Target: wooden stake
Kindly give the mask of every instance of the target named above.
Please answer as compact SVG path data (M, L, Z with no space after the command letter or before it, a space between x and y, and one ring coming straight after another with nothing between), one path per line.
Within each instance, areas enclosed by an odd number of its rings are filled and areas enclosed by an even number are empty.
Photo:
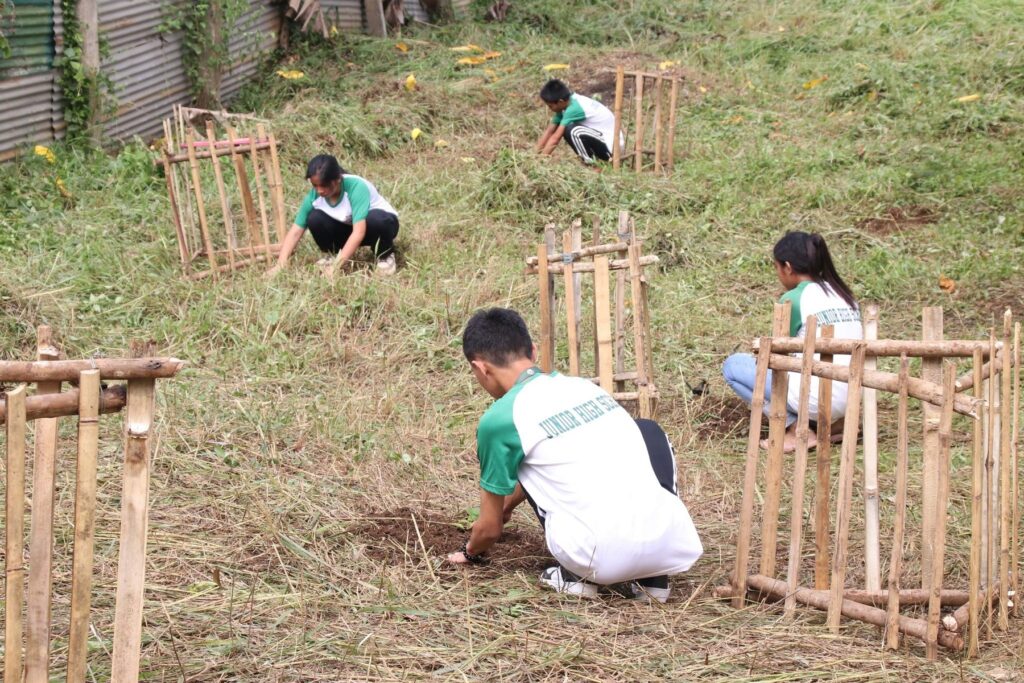
M640 396L638 410L641 418L651 418L652 410L646 359L648 353L643 305L643 290L640 253L641 245L634 242L629 249L631 292L631 299L634 334L634 353L638 378L636 384Z
M198 237L198 231L191 201L191 191L181 192L181 186L189 187L184 169L179 169L177 165L167 166L167 171L171 178L172 187L177 201L183 200L185 205L184 214L187 220L188 228L185 234L185 252L189 265L195 252L200 250L197 245L199 241ZM164 158L165 163L173 163L171 156L177 148L178 141L174 138L172 120L165 120L164 125L167 142ZM180 184L179 182L179 171L182 175ZM184 222L181 227L185 228Z
M77 468L76 479L73 566L70 629L67 670L67 682L82 683L86 680L86 668L88 651L89 621L94 546L98 437L98 423L100 396L100 374L98 370L90 370L81 372L79 382L79 419Z
M576 309L577 295L573 274L574 264L572 254L572 246L573 238L570 230L563 233L563 268L567 325L567 340L569 359L569 376L579 376L579 344Z
M904 539L908 477L908 407L909 359L904 353L900 358L899 377L899 389L897 423L898 427L895 514L892 545L888 579L888 595L886 633L886 646L892 650L897 650L899 645L899 612L901 604L900 581Z
M923 459L922 510L922 543L921 552L922 574L922 588L930 588L928 582L931 575L931 561L935 551L931 545L935 537L935 522L937 515L936 503L937 493L939 445L937 432L940 410L932 405L923 404ZM941 340L943 336L943 312L941 307L925 307L922 312L922 340ZM941 359L927 358L922 360L921 379L938 384L941 380Z
M174 181L175 177L166 146L161 150L163 161L165 178L172 218L178 243L180 260L184 269L188 272L189 266L189 254L187 248L187 244L178 204ZM164 121L165 139L169 132L168 122Z
M667 158L667 166L669 170L674 169L674 143L676 124L679 83L679 79L673 78L671 84L669 107L669 114L668 131L666 144L667 148L666 154Z
M1011 494L1012 507L1011 578L1011 586L1016 595L1020 590L1020 569L1021 557L1019 540L1020 506L1019 472L1020 464L1018 452L1019 444L1020 388L1021 336L1021 323L1017 322L1014 326L1013 366L1013 406L1011 448L1012 496ZM1014 604L1014 615L1018 614L1022 611L1020 607L1021 598L1019 595Z
M783 462L783 445L786 428L788 379L788 373L775 371L772 376L771 395L769 413L768 451L765 469L765 488L761 528L762 550L759 573L768 576L774 576L777 548L777 532L779 517ZM773 311L773 336L781 336L790 330L790 304L787 300L784 304L775 304Z
M766 380L768 368L768 359L771 354L771 337L764 337L758 353L750 416L743 491L735 563L732 579L733 594L732 603L735 608L742 608L745 598L750 541L752 532L754 499L760 447L760 437Z
M275 136L272 132L268 135L263 123L257 125L257 134L260 139L267 139L269 143L269 153L270 161L267 171L270 187L271 203L274 209L275 232L278 242L283 242L286 231L286 222L283 189L283 181L281 175Z
M615 333L614 342L615 374L619 375L625 372L625 301L626 279L625 271L620 270L616 272L615 291ZM616 380L615 386L617 391L623 391L625 387L622 381Z
M50 640L53 554L53 522L58 418L46 418L35 421L35 457L34 462L29 556L32 563L28 578L25 665L25 683L48 683L48 663ZM37 359L41 361L56 360L58 353L52 342L51 328L41 325L37 330ZM61 392L60 381L37 382L37 395Z
M541 339L539 364L543 373L550 373L553 369L554 342L552 324L551 295L551 279L548 273L547 247L541 243L538 247L538 277L540 305L540 325Z
M1010 413L1012 405L1011 392L1012 379L1010 366L1011 354L1012 314L1008 308L1003 316L1003 363L1001 375L1000 427L1000 540L999 581L1000 591L998 623L1000 630L1006 631L1009 627L1008 616L1008 605L1011 574L1010 569L1010 539L1012 523L1011 518L1011 446L1012 426Z
M662 115L663 77L659 75L655 80L655 101L654 120L653 118L655 136L654 151L654 172L662 171L662 142L663 136Z
M830 513L829 509L831 468L831 438L832 380L824 377L819 378L816 463L815 502L815 566L814 585L816 589L827 590L829 583L830 559ZM834 334L834 326L828 325L823 327L817 343L830 340ZM832 363L833 355L821 353L819 357L822 363Z
M256 189L256 194L258 202L260 218L262 229L263 246L269 259L272 254L268 220L261 179L261 170L258 152L255 147L255 140L250 138L250 153L253 165L254 184Z
M863 448L865 523L865 586L867 590L880 590L879 502L878 477L878 443L877 398L875 389L865 387L863 391ZM863 338L867 341L876 340L878 335L878 305L870 304L864 307ZM865 357L865 371L876 371L877 363L876 356Z
M609 287L610 274L608 268L607 258L603 256L594 257L595 269L595 287L594 291L595 307L595 325L597 337L597 362L599 382L601 387L610 394L614 391L610 304Z
M24 578L25 453L26 447L26 428L25 385L21 385L6 393L8 416L6 428L5 548L5 600L4 681L22 681L22 607L25 589Z
M624 90L624 70L621 65L616 68L616 85L614 105L614 124L612 156L613 170L619 170L621 164L622 150L621 140L623 131L622 120L622 109Z
M785 601L785 615L790 618L794 615L796 604L794 593L799 584L800 565L802 558L802 536L804 489L807 464L809 431L809 405L811 382L811 365L814 358L814 347L817 335L817 317L811 314L805 321L805 344L803 352L799 395L796 437L797 441L792 486L791 534L787 577L789 592Z
M982 422L983 418L972 423L973 447L972 451L971 550L969 564L969 622L968 657L976 657L979 647L979 617L981 577L982 542L983 534L982 523L983 519L982 504L984 496L984 452ZM973 358L974 382L974 396L981 399L982 381L980 377L983 358L981 350L976 350Z
M228 261L231 271L236 268L234 251L237 246L235 237L230 205L228 201L225 185L216 147L213 143L216 139L212 120L207 119L206 124L207 139L211 141L211 159L215 176L224 224Z
M134 683L138 680L141 646L142 614L145 580L145 562L148 515L149 448L154 408L155 379L129 380L125 427L125 455L121 509L121 525L117 580L112 668L112 682L117 683ZM132 357L147 355L145 345L132 342Z
M579 270L574 268L572 292L574 296L574 306L575 316L574 323L577 342L577 356L580 352L579 344L581 340L580 329L582 318L582 277ZM571 222L570 231L572 240L573 252L578 254L582 249L582 220L576 219ZM589 265L593 267L592 261Z
M102 379L119 379L162 378L175 376L185 365L185 361L175 358L109 359L98 358L82 360L55 360L42 362L10 361L0 361L0 382L32 382L75 381L82 370L95 369L100 370ZM33 398L38 398L41 392L37 392ZM57 352L53 349L54 358Z
M865 355L864 345L854 347L850 369L850 378L848 391L847 410L844 420L844 429L838 487L836 513L836 527L830 589L831 596L828 612L827 623L831 632L835 634L839 632L845 582L854 464L857 447L857 437L860 425L861 389Z
M987 535L985 585L991 592L997 584L997 557L996 552L998 532L996 513L998 506L998 484L996 476L998 452L998 408L997 373L993 367L993 374L986 382L985 390L988 397L986 451L986 475ZM991 601L986 604L985 624L987 637L991 638L993 630L993 611ZM995 352L995 330L990 328L990 351ZM990 353L990 358L995 358L994 353Z
M938 637L940 625L941 595L943 580L947 509L949 486L949 471L951 451L953 404L952 399L955 395L956 367L951 363L947 363L943 369L943 385L947 401L942 407L938 434L940 448L937 472L936 501L937 520L935 520L932 562L931 566L932 572L929 585L932 596L929 602L926 644L926 656L933 661L938 657Z
M641 75L636 75L634 81L635 115L636 123L634 133L634 155L635 171L639 173L642 169L643 158L644 120L643 98L644 88L644 77Z
M202 240L209 264L210 269L214 272L214 278L216 279L217 260L210 237L204 203L198 162L195 157L194 139L191 132L189 132L186 141L193 184L193 189L197 206Z
M224 125L229 139L232 160L236 174L236 180L242 200L243 209L250 237L249 242L250 254L254 253L256 248L260 243L260 238L255 206L243 157L238 152L234 130L232 126Z

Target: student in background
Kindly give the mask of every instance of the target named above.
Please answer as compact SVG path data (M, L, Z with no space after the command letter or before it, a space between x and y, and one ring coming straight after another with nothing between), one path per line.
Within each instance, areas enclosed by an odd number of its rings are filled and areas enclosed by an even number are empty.
M536 151L544 155L550 155L560 140L564 139L585 164L593 164L596 160L607 161L612 158L612 141L614 137L614 115L606 106L591 98L572 92L565 83L557 79L547 81L540 92L540 98L553 114L551 121L536 143ZM620 133L620 149L624 138Z

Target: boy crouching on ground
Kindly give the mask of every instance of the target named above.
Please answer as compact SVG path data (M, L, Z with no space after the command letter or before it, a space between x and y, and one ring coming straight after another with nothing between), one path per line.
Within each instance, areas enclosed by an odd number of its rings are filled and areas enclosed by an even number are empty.
M624 584L635 598L665 602L669 595L668 576L688 570L704 552L696 529L675 488L675 460L666 435L653 420L635 420L606 392L587 379L542 373L533 364L534 347L523 319L513 310L495 308L475 313L464 331L463 348L477 382L496 400L480 419L477 438L481 493L480 513L463 548L447 557L454 564L479 564L520 502L529 501L544 529L547 547L559 564L542 572L540 582L560 592L589 597L597 595L599 585Z
M560 140L564 139L586 165L593 164L596 160L609 161L612 157L612 143L615 125L614 114L605 106L592 98L572 92L565 83L557 79L547 81L540 92L540 97L553 114L553 118L537 142L536 150L544 155L550 155ZM620 150L625 138L620 134Z

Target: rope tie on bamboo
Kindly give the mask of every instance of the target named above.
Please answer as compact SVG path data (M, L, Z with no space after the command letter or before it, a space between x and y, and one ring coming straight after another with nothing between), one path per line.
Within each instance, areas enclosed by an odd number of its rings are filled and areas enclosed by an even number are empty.
M572 252L562 253L562 264L567 265L572 264L575 260L575 254Z

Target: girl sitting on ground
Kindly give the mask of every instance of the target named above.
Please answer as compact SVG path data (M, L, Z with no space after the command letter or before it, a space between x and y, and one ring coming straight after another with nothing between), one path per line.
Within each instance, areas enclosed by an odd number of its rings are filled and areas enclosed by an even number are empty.
M780 282L786 289L779 302L791 301L790 337L804 337L806 317L816 315L819 336L823 326L834 325L834 338L863 339L863 334L859 307L850 289L837 272L823 237L815 233L789 231L777 242L773 250L774 266ZM728 356L723 367L723 375L730 387L749 405L752 401L757 361L752 354L739 353ZM796 424L799 401L800 373L789 373L784 451L789 452L796 449ZM831 416L833 420L832 434L842 434L842 419L846 412L848 387L846 383L833 382ZM818 378L812 376L810 392L809 419L816 422L818 414ZM764 392L764 413L768 415L771 390L771 371L769 369ZM837 355L832 359L834 364L849 365L850 355ZM812 448L817 442L812 438L808 445Z

